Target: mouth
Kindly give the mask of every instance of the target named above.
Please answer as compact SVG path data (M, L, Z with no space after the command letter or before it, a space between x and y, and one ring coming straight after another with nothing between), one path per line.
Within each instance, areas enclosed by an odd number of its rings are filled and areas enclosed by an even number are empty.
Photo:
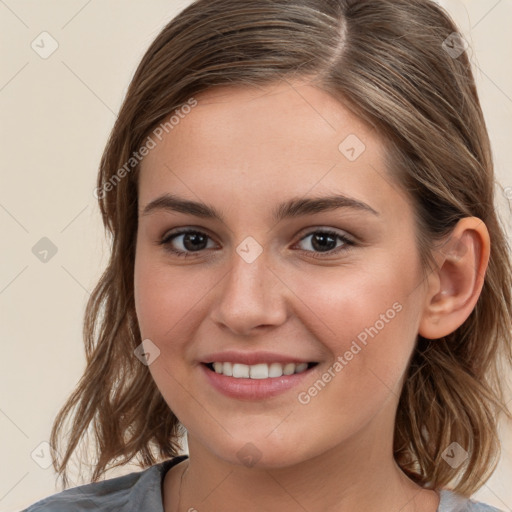
M315 362L294 361L270 362L259 362L255 359L254 364L248 364L230 361L217 361L203 362L199 365L202 370L207 382L215 390L228 398L246 401L257 401L266 400L281 395L303 384L304 380L314 372L319 363Z
M238 379L244 379L259 380L279 378L285 376L289 376L303 373L317 365L317 362L283 363L276 362L270 363L261 363L250 365L240 363L216 361L202 364L209 370L217 374Z

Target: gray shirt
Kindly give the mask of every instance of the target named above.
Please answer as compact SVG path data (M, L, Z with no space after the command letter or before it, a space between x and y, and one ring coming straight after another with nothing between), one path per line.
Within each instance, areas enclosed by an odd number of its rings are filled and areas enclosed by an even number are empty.
M164 512L162 500L162 482L167 471L173 466L186 459L185 455L152 466L140 472L133 472L127 475L68 489L49 497L45 498L30 506L21 512L84 512L88 511L117 512ZM437 512L501 512L497 509L465 498L447 490L440 490L440 504Z

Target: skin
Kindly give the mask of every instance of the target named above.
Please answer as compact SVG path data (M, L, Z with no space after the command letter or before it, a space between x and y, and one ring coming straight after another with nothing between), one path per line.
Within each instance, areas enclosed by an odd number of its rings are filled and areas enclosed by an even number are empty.
M147 155L142 163L139 186L139 217L135 269L135 301L142 339L150 339L161 351L149 369L166 402L187 429L190 458L169 471L163 483L164 511L275 511L437 511L438 493L424 490L407 478L393 460L392 445L395 416L402 383L418 334L434 339L454 330L468 317L479 295L488 255L488 232L478 219L463 219L453 233L464 250L454 255L447 251L436 255L437 266L424 277L416 244L413 205L384 165L385 145L379 135L328 94L305 81L254 88L225 87L197 95L198 105ZM204 354L226 350L275 352L319 363L299 387L265 400L241 400L225 397L209 385L198 362ZM272 208L291 198L328 196L336 193L365 203L377 213L351 208L342 208L274 222L271 217ZM306 406L297 401L298 392L307 391L350 347L353 340L396 303L402 308ZM222 213L223 221L160 209L143 214L149 202L166 193L209 204ZM207 247L184 258L175 255L158 243L172 230L191 227L208 235ZM330 253L321 252L312 245L313 234L327 228L355 242L350 246L335 238ZM367 147L355 161L348 160L337 146L352 133ZM250 235L264 250L252 263L246 262L235 250ZM247 468L236 454L249 442L256 447L258 463ZM167 245L186 251L180 235Z

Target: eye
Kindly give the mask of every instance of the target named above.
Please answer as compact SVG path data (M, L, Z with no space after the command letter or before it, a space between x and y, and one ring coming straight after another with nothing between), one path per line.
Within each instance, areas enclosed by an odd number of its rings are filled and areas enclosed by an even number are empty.
M296 245L298 246L302 245L301 250L308 253L314 257L320 257L334 255L346 250L350 247L355 245L355 242L350 239L345 235L331 230L320 230L318 229L304 236ZM168 251L180 257L189 257L206 249L211 249L215 247L215 244L209 236L203 232L196 230L187 229L182 231L167 233L159 243Z
M166 250L180 257L186 257L195 252L199 252L205 249L211 249L213 246L208 244L209 240L215 247L215 245L208 235L200 231L194 230L184 230L182 231L166 234L159 244L164 246Z
M312 256L317 257L322 257L322 254L330 255L337 254L348 249L351 246L355 245L354 241L350 240L346 235L330 230L316 230L303 237L297 245L303 244L302 250L313 253Z

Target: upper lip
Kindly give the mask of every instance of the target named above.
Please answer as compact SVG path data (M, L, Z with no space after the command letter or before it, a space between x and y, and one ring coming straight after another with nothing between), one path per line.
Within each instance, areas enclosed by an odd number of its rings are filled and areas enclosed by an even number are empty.
M253 365L263 363L282 363L280 364L294 363L298 364L303 363L310 363L315 361L311 359L306 359L293 356L262 351L256 352L225 351L223 352L211 353L201 358L201 363L226 362L239 363L249 365Z

